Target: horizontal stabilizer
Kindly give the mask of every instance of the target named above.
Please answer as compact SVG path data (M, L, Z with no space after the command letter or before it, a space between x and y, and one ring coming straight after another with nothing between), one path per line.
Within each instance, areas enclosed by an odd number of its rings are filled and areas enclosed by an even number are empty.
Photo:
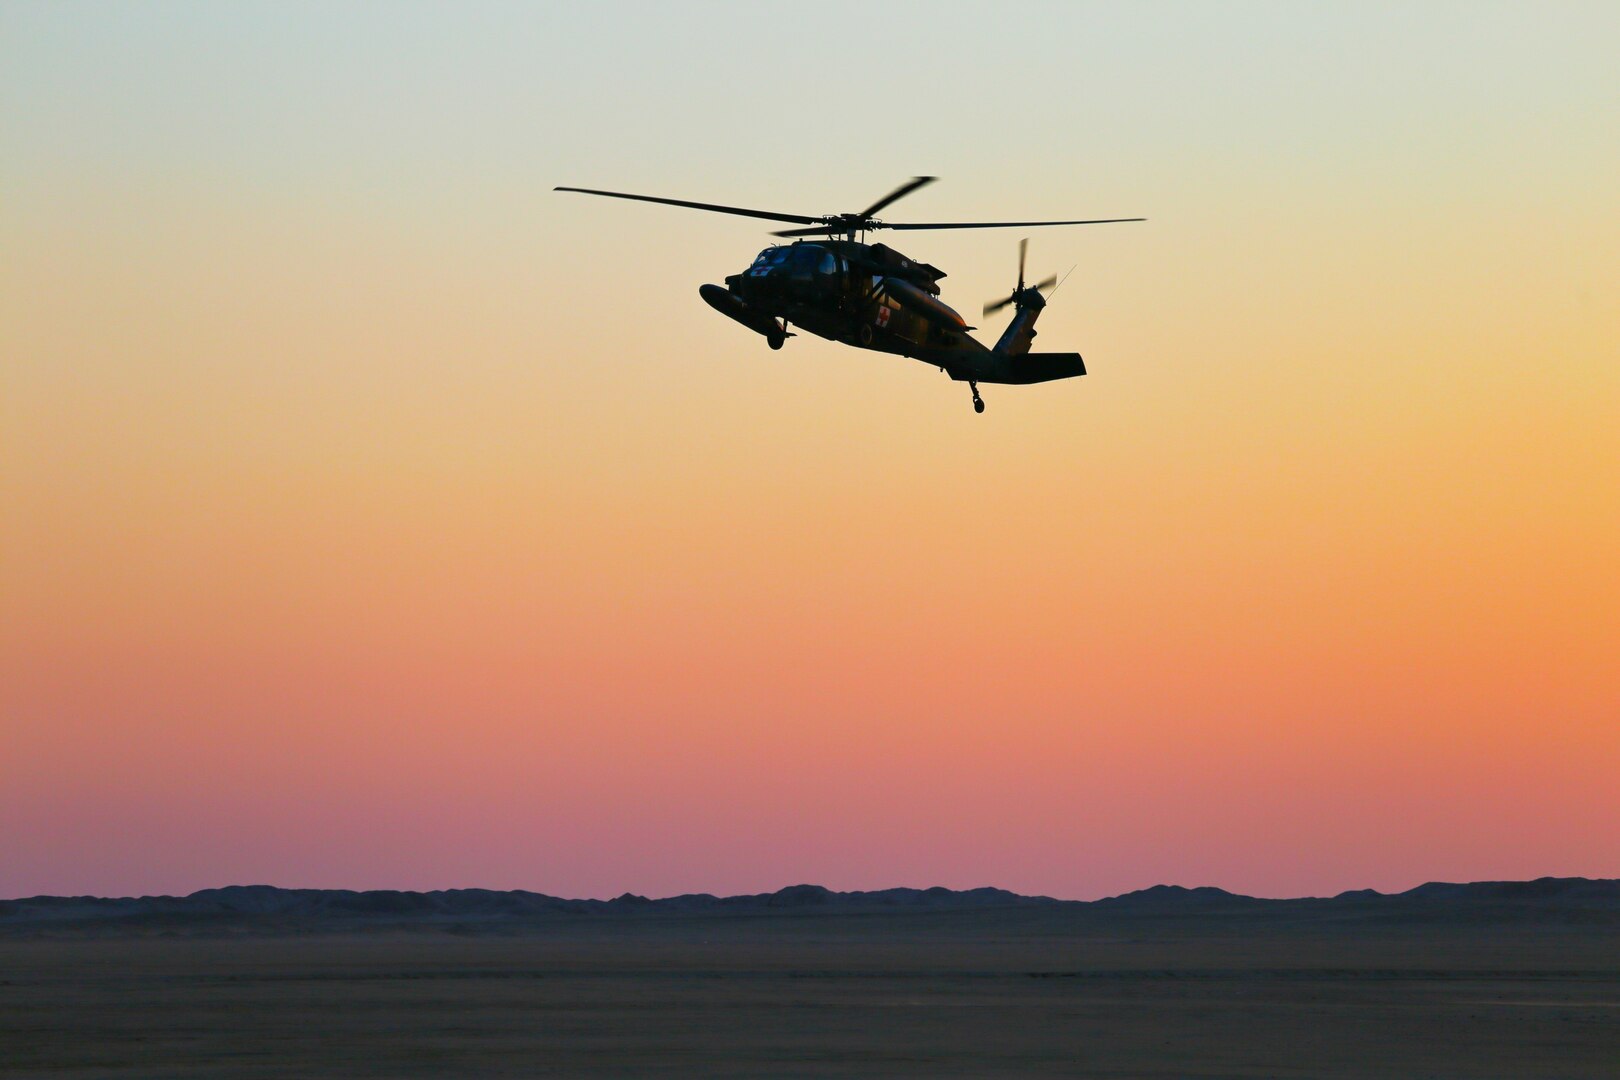
M1030 353L1010 358L1000 381L1010 384L1032 384L1086 375L1086 370L1081 354L1073 352L1063 353Z

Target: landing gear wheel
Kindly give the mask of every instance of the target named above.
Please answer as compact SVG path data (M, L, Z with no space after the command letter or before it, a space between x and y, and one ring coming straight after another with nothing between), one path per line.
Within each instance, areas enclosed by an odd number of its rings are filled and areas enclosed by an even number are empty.
M768 345L773 350L779 350L783 348L785 343L785 334L778 332L774 332L767 335Z
M975 413L984 413L985 405L978 391L976 382L970 382L970 387L972 391L972 400Z

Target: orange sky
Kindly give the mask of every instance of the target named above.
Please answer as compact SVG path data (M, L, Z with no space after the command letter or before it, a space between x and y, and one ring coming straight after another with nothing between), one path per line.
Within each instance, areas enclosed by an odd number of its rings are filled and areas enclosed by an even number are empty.
M1225 38L1105 9L1052 9L1054 37L1025 51L1012 28L985 30L986 67L921 112L879 110L893 138L830 158L814 127L827 103L761 74L733 122L775 109L792 121L746 145L713 133L736 53L700 41L659 49L680 26L649 19L616 47L606 17L488 8L462 22L428 8L384 26L377 11L189 13L178 33L139 11L13 7L4 17L0 317L0 819L9 823L0 894L177 892L230 883L363 887L521 887L565 895L987 884L1082 899L1165 881L1282 896L1463 878L1620 875L1612 779L1620 773L1620 325L1614 124L1620 84L1593 41L1614 39L1612 13L1568 9L1549 27L1497 7L1464 22L1263 7ZM695 287L740 269L768 239L752 222L550 193L566 182L817 213L858 206L923 171L944 176L894 218L1148 215L1148 224L1040 232L1030 250L1037 274L1078 264L1041 324L1043 346L1084 351L1092 374L1050 387L986 388L987 413L932 368L801 336L779 354L700 303ZM944 298L968 314L1010 285L1017 234L908 234L903 249L948 270ZM928 66L900 57L876 86L842 87L855 56L825 69L834 103L907 94ZM1062 77L1070 88L1033 119L1005 112ZM780 29L735 10L744 55ZM983 148L1025 142L1012 162Z

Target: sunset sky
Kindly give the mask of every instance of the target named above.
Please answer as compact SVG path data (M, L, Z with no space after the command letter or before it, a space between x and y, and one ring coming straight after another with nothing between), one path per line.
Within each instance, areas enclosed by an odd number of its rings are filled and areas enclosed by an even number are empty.
M804 5L24 4L0 3L0 896L174 893L227 884L368 888L516 887L569 896L985 884L1082 900L1165 882L1279 896L1535 875L1620 876L1620 15L1615 4ZM858 209L918 173L942 180L885 212L893 220L1147 216L1148 222L1031 232L1031 276L1074 269L1041 322L1041 348L1083 352L1087 378L1035 387L985 387L986 413L932 367L800 335L779 353L697 297L771 241L764 222L552 192L561 183L816 214ZM1014 282L1019 231L890 234L896 247L947 270L943 295L993 342L1007 316L976 317Z

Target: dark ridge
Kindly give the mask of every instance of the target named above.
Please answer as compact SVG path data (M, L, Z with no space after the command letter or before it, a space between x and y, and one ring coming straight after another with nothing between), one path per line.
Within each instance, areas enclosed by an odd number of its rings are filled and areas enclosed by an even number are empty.
M1157 885L1149 888L1099 900L1093 903L1103 907L1156 908L1205 908L1262 904L1266 902L1256 898L1235 894L1219 888L1204 886L1191 888L1169 885Z
M148 923L206 921L214 924L321 923L401 924L519 920L559 916L597 916L614 917L703 913L732 914L814 911L859 912L897 909L958 909L1058 904L1048 897L1028 897L991 887L967 890L897 888L872 892L837 892L804 883L769 893L723 897L702 893L655 899L627 892L611 900L571 900L520 890L457 889L414 892L392 890L290 889L264 885L234 886L201 890L184 897L154 896L116 898L39 896L0 902L0 929L31 926L142 921Z
M1620 903L1620 879L1601 879L1544 877L1529 881L1495 881L1464 883L1430 882L1398 895L1439 901L1484 901L1535 902L1554 901L1574 906L1608 907Z
M523 890L454 889L417 892L392 890L288 889L265 885L233 886L201 890L190 895L111 898L39 896L0 901L0 934L69 932L212 933L270 933L432 927L463 932L549 924L556 920L654 918L680 916L795 916L1039 909L1076 918L1149 919L1201 918L1422 924L1440 922L1534 922L1620 925L1620 879L1548 878L1517 882L1427 883L1402 893L1384 894L1368 889L1347 891L1330 898L1260 899L1209 887L1157 886L1091 902L1063 901L987 887L966 890L901 888L840 893L812 883L789 886L774 892L723 897L700 893L654 899L627 892L609 901L566 899Z

